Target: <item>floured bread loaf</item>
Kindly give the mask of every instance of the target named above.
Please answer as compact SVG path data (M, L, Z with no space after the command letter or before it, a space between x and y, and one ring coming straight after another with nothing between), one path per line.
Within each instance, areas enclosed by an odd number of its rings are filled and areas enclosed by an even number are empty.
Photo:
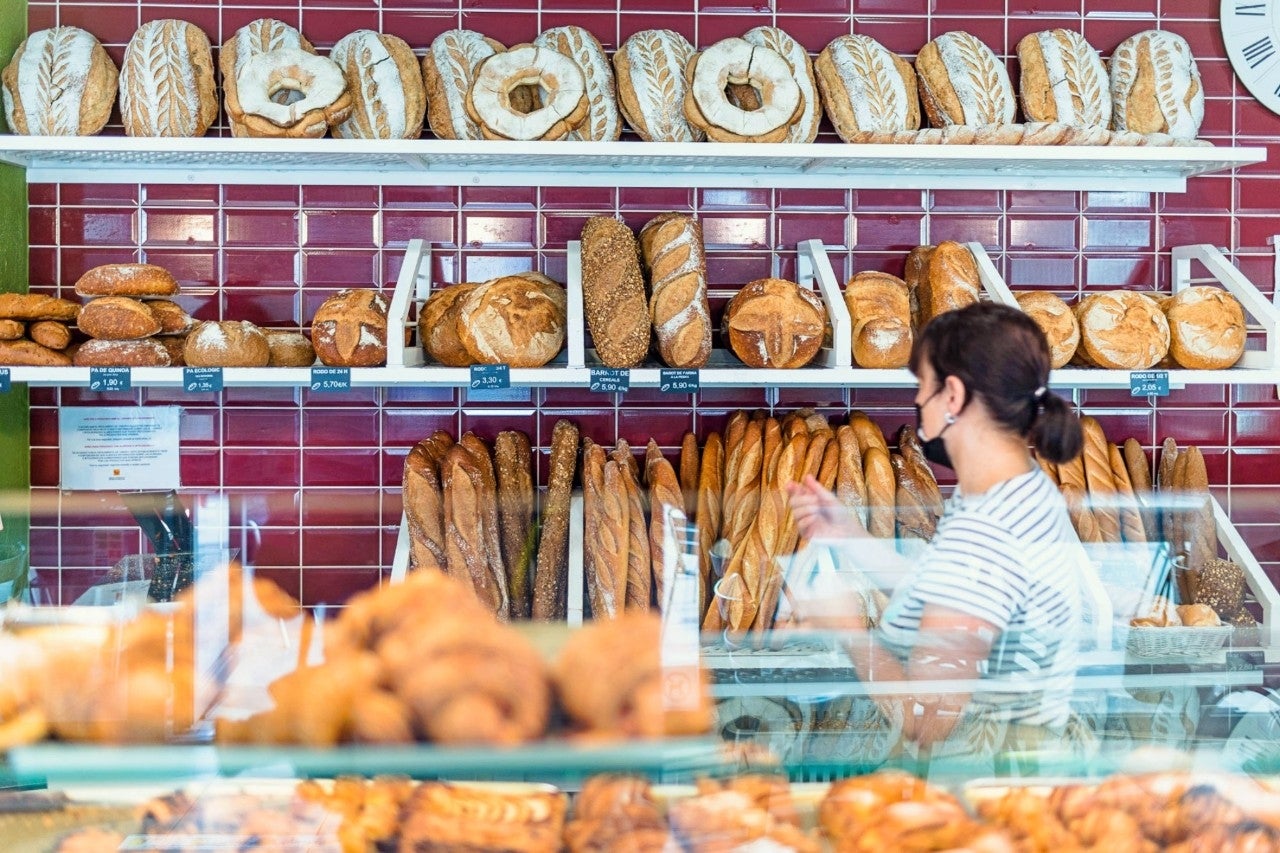
M185 339L184 352L185 365L193 367L267 367L270 360L270 348L267 337L259 327L247 321L207 321L199 324Z
M387 356L386 342L388 330L387 303L380 293L371 289L347 289L339 292L322 303L314 315L311 336L312 344L320 361L329 366L369 367L385 364Z
M621 133L622 121L618 106L613 70L601 44L591 33L579 26L570 25L546 30L533 41L535 45L554 50L572 59L583 72L588 103L588 115L585 123L570 131L565 140L617 140Z
M201 137L217 119L219 104L215 87L213 58L208 38L202 30L186 21L168 19L148 22L136 31L126 50L119 77L121 118L127 135L149 137Z
M1080 340L1080 330L1074 312L1060 297L1045 291L1025 291L1014 294L1020 309L1034 320L1045 335L1050 347L1051 369L1058 369L1070 362L1076 351Z
M694 142L704 140L703 132L689 123L684 114L684 103L687 90L685 69L696 51L680 33L666 29L654 29L637 32L625 41L614 54L613 61L616 75L620 109L628 124L643 140L666 142Z
M1016 112L1016 102L1011 82L1005 67L988 46L966 31L952 31L942 35L922 47L916 59L915 68L924 108L934 128L949 125L1007 125L1013 122Z
M422 61L422 68L427 94L427 118L432 131L438 138L476 140L484 138L479 125L467 114L466 101L478 66L486 58L506 49L501 43L470 30L454 29L440 34L432 43Z
M660 357L669 366L679 368L703 367L710 355L712 348L712 328L707 293L705 249L700 224L690 216L677 213L666 213L652 219L642 228L639 239L642 257L648 273L651 294L649 308Z
M379 139L412 139L420 136L426 108L426 94L417 59L409 45L398 37L362 29L345 36L332 49L330 57L342 70L354 102L350 117L333 128L333 136L340 138Z
M297 29L275 19L260 18L237 30L234 36L222 45L219 54L219 66L222 76L224 103L229 115L243 113L238 97L239 79L249 61L255 57L276 50L287 48L315 53L313 46ZM245 135L237 130L237 122L232 120L233 135Z
M1081 336L1080 353L1088 364L1109 369L1146 370L1157 364L1168 352L1170 340L1169 325L1159 305L1145 294L1132 291L1118 290L1088 295L1076 305L1076 314Z
M1170 355L1179 366L1194 369L1223 369L1233 366L1244 353L1246 330L1243 310L1238 300L1231 294L1221 288L1209 286L1194 286L1185 288L1163 302L1162 306L1170 327Z
M845 300L852 322L851 338L853 361L857 366L867 368L899 368L907 366L913 344L909 290L905 281L887 273L868 271L856 274L846 285Z
M468 115L479 125L484 138L526 141L562 139L588 119L589 105L583 72L575 61L553 49L523 43L483 59L474 69L474 80L465 100ZM520 104L521 95L532 97L532 92L538 93L530 107Z
M553 359L563 347L566 331L567 296L564 288L555 283L545 285L524 276L507 276L486 283L466 293L460 301L456 322L457 334L474 364L507 364L513 367L541 367Z
M705 132L708 139L718 142L781 142L787 139L792 124L804 109L803 95L788 61L772 49L755 46L741 38L728 38L714 44L694 56L686 67L687 90L684 101L684 112L691 125ZM751 93L749 109L738 105L728 97L728 89L733 87Z
M809 363L818 353L822 345L827 319L824 305L815 293L787 280L768 278L747 283L729 302L724 311L724 331L731 350L750 368L799 368Z
M823 115L813 64L804 48L782 29L769 26L761 26L748 31L743 36L744 40L755 46L769 49L780 55L790 66L793 78L800 89L803 105L800 114L789 127L785 142L807 143L813 142L817 135Z
M1097 51L1077 32L1060 28L1026 35L1018 44L1017 51L1021 67L1020 94L1024 115L1030 122L1056 122L1076 126L1110 127L1112 109L1107 69Z
M919 129L921 118L916 75L910 64L868 36L846 34L831 41L814 62L818 85L826 111L841 139L851 143L859 133L887 133Z
M118 72L106 51L93 35L77 27L56 27L32 33L22 42L0 78L7 121L11 132L24 135L61 136L92 135L102 130L110 116L117 92Z
M1114 130L1144 133L1165 133L1181 139L1194 139L1197 135L1204 117L1204 93L1197 65L1186 40L1173 32L1149 30L1132 36L1117 47L1111 58L1111 89Z

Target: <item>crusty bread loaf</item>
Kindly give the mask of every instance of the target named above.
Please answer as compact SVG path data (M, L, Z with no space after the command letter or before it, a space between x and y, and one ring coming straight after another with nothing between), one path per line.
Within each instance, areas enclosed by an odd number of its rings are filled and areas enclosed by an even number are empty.
M441 139L462 139L477 140L483 138L479 125L467 114L466 101L477 67L485 58L505 49L500 43L471 30L455 29L445 31L435 38L422 61L422 66L427 98L427 116L432 132Z
M866 368L901 368L907 365L913 344L909 294L905 282L887 273L875 272L861 272L850 279L846 286L844 297L852 322L852 354L854 365Z
M932 538L936 527L933 517L923 503L906 460L899 454L891 454L890 459L896 482L895 515L896 536L900 539L919 539L927 541Z
M148 297L167 297L178 293L178 283L165 268L149 264L124 263L103 265L90 269L77 280L74 293L83 297L113 296Z
M687 521L683 496L677 476L670 462L663 455L652 438L646 448L645 478L649 488L648 494L651 517L649 532L649 552L651 557L653 588L658 610L665 610L667 606L665 595L667 588L666 579L678 570L682 554L685 550L685 532Z
M535 507L535 493L532 469L532 450L528 436L519 430L500 431L495 439L493 456L496 480L500 538L503 564L506 570L509 601L509 614L512 619L528 618L531 611L531 580L533 519Z
M161 299L151 299L144 303L160 325L160 331L156 334L167 335L180 335L185 334L193 328L196 322L181 306L171 300Z
M186 338L183 352L185 364L192 367L266 367L270 362L270 347L266 335L255 325L246 321L207 321L199 324Z
M444 500L446 559L449 574L468 583L486 610L505 620L509 611L508 593L505 578L493 572L494 556L494 542L497 537L496 524L490 530L490 509L496 515L496 491L490 487L493 478L491 467L486 478L482 467L488 463L461 442L448 449L441 469Z
M1131 291L1118 290L1087 295L1077 305L1075 311L1081 334L1080 348L1091 365L1112 369L1145 370L1157 364L1168 352L1170 336L1168 323L1158 304L1147 295Z
M78 328L85 334L91 337L108 340L123 340L145 338L161 332L161 324L143 302L127 297L102 297L92 300L81 309L77 322Z
M6 340L8 341L22 339L26 333L26 325L23 321L10 319L0 319L0 340ZM50 347L56 349L61 349L61 347Z
M426 92L417 58L408 44L398 36L362 29L351 33L338 41L331 50L330 57L342 70L353 99L353 108L349 117L332 128L333 137L360 139L414 139L420 137L426 108Z
M344 289L323 302L313 317L311 338L318 357L325 365L334 366L367 367L385 364L387 355L386 343L388 330L387 303L379 292L368 289Z
M585 80L589 115L584 123L569 132L565 139L570 140L611 141L619 138L622 127L612 66L601 44L594 35L581 26L567 25L546 30L534 39L534 45L552 49L572 59L582 69Z
M603 448L593 443L584 442L583 459L584 525L586 560L585 572L593 619L617 618L622 613L625 603L630 531L629 524L630 503L626 493L624 467L607 458Z
M759 505L759 495L764 456L764 421L752 421L744 425L741 440L727 446L721 537L729 542L730 552L746 536Z
M93 339L86 341L77 348L72 359L73 364L78 367L116 366L121 367L166 367L171 365L171 359L165 346L154 338L131 340L105 340ZM12 341L11 345L25 343ZM66 358L63 354L57 353L62 358Z
M1017 50L1021 71L1019 93L1024 115L1029 122L1055 122L1073 126L1110 128L1112 109L1108 71L1097 51L1077 31L1059 28L1028 34L1019 41Z
M1092 503L1091 510L1099 526L1104 542L1122 542L1120 515L1117 503L1117 490L1111 467L1110 445L1099 422L1094 417L1086 416L1080 419L1084 440L1082 455L1089 496Z
M659 355L670 367L695 368L704 366L712 350L712 328L707 293L705 254L700 224L690 216L668 212L650 220L641 230L639 240L645 266L648 270L651 295L649 305Z
M941 313L962 308L978 301L982 288L978 267L971 251L963 244L952 241L944 241L936 246L929 254L927 271L916 289L920 308L919 322L922 326Z
M836 434L839 457L834 493L841 503L856 513L864 527L868 524L867 509L868 500L862 465L862 452L854 428L847 424L837 427Z
M904 281L908 287L911 309L912 323L913 329L918 331L923 325L920 313L920 292L922 284L927 278L929 262L935 247L931 245L923 245L911 249L907 256L904 266Z
M586 324L600 359L606 366L623 368L639 366L649 350L651 323L639 261L639 251L635 236L624 223L611 217L593 217L586 222L582 231L582 283Z
M924 108L933 126L961 125L980 126L1013 124L1016 112L1016 102L1011 82L1005 67L988 46L967 32L956 30L942 34L922 47L917 56L915 67L919 89Z
M888 445L882 430L864 411L856 410L849 415L848 423L854 431L859 445L863 453L870 447L878 447L888 453Z
M0 340L0 365L11 366L72 366L72 359L62 352L41 345L33 341L25 340Z
M451 367L464 367L472 364L471 357L459 337L458 314L465 297L481 285L477 283L461 283L446 287L431 294L419 313L417 324L419 341L428 356L443 365Z
M723 518L723 497L725 481L724 461L724 443L720 434L712 432L707 438L702 449L695 515L698 550L701 597L700 613L705 611L711 600L711 586L714 580L711 551L720 535Z
M20 45L0 77L6 117L10 132L23 135L52 136L92 135L100 132L109 119L117 94L118 72L108 53L93 35L78 27L64 26L32 32Z
M564 139L572 131L585 123L589 115L589 102L583 70L574 60L552 49L532 44L517 44L483 59L475 66L474 77L465 105L469 115L479 126L485 139L527 141ZM525 93L538 101L525 110L517 101Z
M1063 483L1060 488L1067 506L1069 516L1081 542L1090 543L1100 543L1104 541L1096 518L1086 505L1087 496L1084 490L1076 486Z
M268 367L311 367L316 359L314 347L306 336L298 332L274 329L264 329L269 349Z
M46 321L32 322L27 331L31 340L43 346L56 350L64 350L71 344L72 336L66 324L56 321Z
M651 560L650 533L645 516L646 504L640 481L639 469L628 442L620 438L610 456L619 467L629 507L628 524L627 570L623 610L649 610L653 579L653 568Z
M1157 474L1156 483L1157 488L1163 491L1175 488L1174 479L1174 473L1177 459L1180 451L1175 439L1171 437L1166 437L1162 444Z
M786 61L801 92L802 105L800 114L790 125L784 142L812 143L817 135L823 115L813 64L803 46L780 28L771 26L760 26L743 33L743 39L756 47L774 51Z
M838 36L821 51L814 63L818 86L825 109L841 139L846 142L863 141L861 135L878 132L913 131L919 128L921 117L916 75L910 64L869 36L857 34Z
M1152 491L1152 481L1150 468L1146 454L1140 442L1135 438L1130 437L1125 440L1123 446L1123 453L1127 470L1133 490L1139 493L1146 493Z
M809 363L817 354L821 347L826 326L826 311L820 299L811 291L784 279L766 278L747 283L729 301L724 313L725 332L730 348L747 366L763 368L799 368Z
M1179 487L1195 500L1196 508L1188 513L1184 535L1189 543L1187 564L1190 569L1197 570L1209 561L1217 558L1218 542L1205 461L1200 448L1193 445L1186 450L1187 460L1184 480Z
M867 488L868 504L868 532L873 536L880 538L891 538L895 535L896 519L895 508L897 497L896 482L889 452L878 445L863 448L863 472Z
M486 283L467 292L459 301L456 316L457 336L468 354L471 363L488 364L507 364L513 367L540 367L552 360L561 350L565 341L567 296L563 287L553 284L544 286L522 276L506 276Z
M534 575L532 617L543 621L564 618L566 607L569 514L578 454L578 428L571 422L563 419L556 422L550 443L549 474L548 484L540 512L540 536L538 544L536 570Z
M1126 543L1144 543L1147 538L1142 516L1121 450L1117 445L1108 444L1112 476L1116 489L1119 514L1123 538Z
M213 57L208 37L200 28L183 20L164 19L146 22L135 32L126 49L119 75L120 112L126 135L143 137L199 137L204 135L217 119L219 103L215 86Z
M446 434L447 444L442 442L438 445L430 439L421 440L406 456L402 481L402 499L410 540L410 567L417 571L448 571L444 525L444 500L440 467L444 460L442 455L436 452L438 447L446 451L453 442Z
M170 366L185 366L184 350L186 335L182 336L157 336L147 340L153 340L159 342L165 349L169 356L170 362Z
M1169 354L1179 366L1192 369L1226 369L1237 363L1244 352L1247 333L1243 310L1238 300L1230 293L1218 287L1208 286L1191 286L1180 291L1160 304L1169 324L1170 338Z
M40 294L12 293L1 293L0 298L0 318L25 321L54 320L66 322L75 321L81 308L80 304L73 301Z
M1180 35L1166 30L1148 30L1133 35L1118 46L1111 56L1110 77L1114 128L1118 131L1135 131L1143 134L1164 133L1179 139L1195 139L1204 116L1204 92L1196 62L1189 45Z
M697 492L700 470L700 453L696 434L691 430L685 432L682 438L678 469L678 476L683 497L686 515L692 519L696 510Z
M1024 291L1013 293L1020 309L1034 320L1044 334L1049 344L1051 368L1056 369L1063 367L1070 362L1080 342L1080 329L1074 312L1061 298L1047 291Z
M684 103L688 85L684 71L696 51L681 34L669 29L651 29L637 32L623 42L613 56L620 110L630 127L644 140L666 142L701 142L705 135L687 120L684 113Z

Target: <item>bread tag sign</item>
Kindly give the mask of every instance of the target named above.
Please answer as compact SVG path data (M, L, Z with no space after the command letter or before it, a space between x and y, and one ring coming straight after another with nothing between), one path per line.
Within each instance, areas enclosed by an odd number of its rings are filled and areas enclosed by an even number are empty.
M590 391L604 393L622 393L629 390L630 382L630 370L625 368L609 368L591 367L590 372Z
M1160 397L1169 396L1170 392L1169 375L1168 371L1135 371L1130 373L1130 393L1132 397L1156 396Z
M324 393L345 392L351 390L351 373L350 368L342 367L331 367L321 368L317 367L311 369L311 377L310 388L311 392Z

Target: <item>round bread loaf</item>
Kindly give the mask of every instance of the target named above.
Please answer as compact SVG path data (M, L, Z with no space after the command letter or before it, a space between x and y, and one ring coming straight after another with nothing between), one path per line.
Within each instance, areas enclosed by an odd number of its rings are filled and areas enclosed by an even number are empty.
M286 330L264 330L270 351L268 366L275 367L308 367L314 364L316 357L314 348L308 338L303 334Z
M266 367L270 358L270 348L265 334L255 325L246 321L207 321L199 324L186 337L183 352L185 364L192 367Z
M161 327L158 334L165 335L181 335L190 331L197 322L178 304L170 300L157 299L146 301L145 305L152 313Z
M111 340L93 339L86 341L76 349L73 361L75 366L166 367L172 364L166 347L154 338L145 338L134 340Z
M543 285L522 276L508 276L491 281L469 292L460 301L456 320L458 336L473 362L483 364L505 363L513 367L540 367L553 359L564 345L567 295L559 285Z
M67 26L34 31L19 46L2 75L4 105L10 133L40 136L69 136L98 134L108 121L117 95L118 72L111 58L95 36L80 28Z
M31 324L27 331L32 340L41 345L56 350L64 350L70 345L72 338L69 328L63 323L56 321L38 321Z
M1119 290L1088 295L1077 304L1075 314L1080 327L1082 350L1088 363L1106 369L1145 370L1157 364L1168 351L1170 339L1169 326L1164 314L1155 300L1144 294L1132 291Z
M1014 293L1020 309L1034 320L1046 336L1050 349L1051 368L1058 369L1069 363L1075 354L1080 341L1080 329L1073 310L1059 297L1046 291L1028 291Z
M161 325L149 308L139 300L122 296L108 296L92 300L81 309L77 324L83 333L93 338L108 340L125 340L145 338L157 334L161 329Z
M1162 303L1170 331L1170 355L1180 367L1195 369L1224 369L1233 366L1245 352L1246 330L1243 310L1236 297L1221 288L1210 286L1191 286L1180 291Z
M797 368L808 364L817 354L822 345L826 324L826 312L821 301L814 293L786 280L767 278L748 283L729 301L724 314L724 327L730 348L748 366L762 368Z
M75 294L84 297L113 296L148 297L162 297L174 295L179 291L178 283L168 271L156 265L128 263L102 265L89 270L80 277L75 286Z
M482 285L475 283L459 283L432 293L419 313L418 322L418 340L428 356L443 365L451 367L464 367L472 364L472 358L460 339L457 320L460 307L466 296Z
M325 365L359 367L377 366L385 364L387 356L387 303L379 292L369 289L343 290L326 300L316 312L312 322L311 340L318 357Z

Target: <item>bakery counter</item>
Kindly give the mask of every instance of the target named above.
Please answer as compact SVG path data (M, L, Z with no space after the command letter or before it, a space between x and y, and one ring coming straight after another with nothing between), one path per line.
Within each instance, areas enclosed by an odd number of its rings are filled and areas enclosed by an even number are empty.
M105 137L58 138L9 136L0 138L0 161L25 168L29 183L265 184L358 185L739 187L932 189L941 185L956 189L1013 189L1181 192L1189 177L1241 167L1265 160L1265 149L1204 146L1088 146L741 143L553 142L219 138L186 139Z

